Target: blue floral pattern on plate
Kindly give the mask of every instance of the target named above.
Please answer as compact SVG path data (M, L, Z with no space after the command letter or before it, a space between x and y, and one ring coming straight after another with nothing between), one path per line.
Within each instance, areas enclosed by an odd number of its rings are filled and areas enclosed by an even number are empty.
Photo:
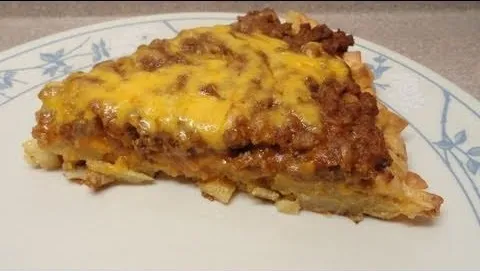
M437 84L438 89L442 93L444 101L441 112L439 137L430 139L423 135L424 138L435 151L454 177L466 196L480 226L480 212L473 202L480 201L479 183L480 155L480 146L477 145L468 147L464 147L468 140L468 130L475 127L466 127L460 130L452 131L447 128L449 114L451 103L459 100L450 92ZM372 58L373 63L367 64L372 70L374 74L374 84L377 90L382 92L389 91L390 84L384 82L383 77L385 73L395 66L390 58L380 53L376 53L376 56ZM480 116L477 112L462 102L461 104L467 107L467 111L475 118L478 124ZM473 195L467 193L469 185L474 192ZM387 102L381 101L391 109L393 108ZM422 134L420 130L415 128L418 133ZM478 144L478 140L471 144ZM365 49L372 50L364 47Z

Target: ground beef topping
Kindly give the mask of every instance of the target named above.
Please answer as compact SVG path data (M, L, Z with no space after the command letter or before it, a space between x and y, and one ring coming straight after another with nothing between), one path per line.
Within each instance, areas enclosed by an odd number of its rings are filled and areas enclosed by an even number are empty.
M314 161L318 169L342 170L348 172L354 172L372 176L389 166L392 161L388 153L382 133L375 125L375 119L378 112L376 99L369 93L361 92L360 88L349 75L347 79L341 83L335 80L330 80L320 84L310 77L305 78L305 85L309 89L311 97L322 108L323 128L322 133L313 133L292 115L290 121L280 129L275 129L259 121L238 119L233 128L225 133L225 141L230 148L242 154L238 159L240 164L247 162L251 166L255 163L256 159L247 159L248 156L258 152L258 149L274 149L285 155L293 155L300 160L304 159ZM269 8L261 11L252 11L243 16L238 17L238 22L232 25L234 30L244 33L252 33L257 31L265 35L283 40L289 44L291 50L297 51L310 55L317 56L325 52L331 55L342 55L354 43L353 37L340 30L334 32L325 25L317 25L312 28L309 23L300 25L298 33L294 33L291 23L281 23L275 12ZM317 52L315 46L310 46L312 41L322 44L323 52Z
M250 33L258 31L265 35L266 35L283 40L289 44L292 50L299 51L302 47L304 45L310 42L317 42L321 43L324 50L331 55L341 55L347 51L348 47L354 44L353 35L346 35L342 30L333 31L324 24L318 25L312 28L308 23L300 25L300 30L296 33L294 33L291 23L281 23L277 15L272 9L267 8L261 11L253 11L249 12L244 16L238 16L238 22L233 24L234 30L244 33Z

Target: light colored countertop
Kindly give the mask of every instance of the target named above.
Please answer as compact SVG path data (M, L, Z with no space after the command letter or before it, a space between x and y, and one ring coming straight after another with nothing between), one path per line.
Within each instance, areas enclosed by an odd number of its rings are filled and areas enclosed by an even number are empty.
M164 2L127 1L125 2L0 2L0 50L8 49L15 46L53 33L87 25L125 17L160 13L213 11L234 12L242 13L252 9L259 9L269 6L281 13L291 10L304 12L334 28L339 28L354 35L384 46L410 58L424 65L450 80L480 100L480 2L365 2L280 2L258 1L252 2L226 1L184 2L180 1Z

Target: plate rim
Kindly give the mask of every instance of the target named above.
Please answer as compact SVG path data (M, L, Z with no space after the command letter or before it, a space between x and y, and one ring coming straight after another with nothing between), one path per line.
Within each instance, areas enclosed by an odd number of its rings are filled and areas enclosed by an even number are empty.
M130 16L77 27L54 33L13 46L0 52L0 64L12 58L44 46L52 44L70 38L74 35L80 35L89 33L128 25L158 21L186 20L203 19L210 16L219 17L210 19L219 19L232 20L237 16L241 15L244 13L232 12L175 12L173 13L162 13L147 15ZM459 100L473 109L480 111L480 99L478 99L471 94L460 87L457 84L424 65L410 58L388 48L380 44L372 42L358 36L354 36L356 46L387 56L388 58L425 78L441 88L445 88L449 92L453 92L460 97ZM189 17L191 16L198 16L199 18ZM425 73L429 76L424 75Z

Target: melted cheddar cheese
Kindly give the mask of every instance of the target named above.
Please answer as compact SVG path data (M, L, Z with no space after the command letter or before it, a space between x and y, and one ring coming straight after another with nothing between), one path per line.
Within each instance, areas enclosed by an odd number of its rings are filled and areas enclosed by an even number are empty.
M114 115L114 121L120 127L132 121L132 114L140 116L143 128L147 133L166 132L180 138L184 128L196 132L212 148L218 150L224 149L223 135L236 117L241 115L249 118L255 111L255 104L272 99L277 106L265 112L274 126L281 126L285 121L288 114L293 113L307 126L321 128L321 109L312 99L304 80L309 77L320 83L331 78L342 82L347 76L349 71L344 61L337 57L325 54L319 57L313 57L291 51L284 41L256 33L248 34L234 32L230 26L215 26L198 28L182 31L176 38L166 41L166 48L172 54L179 55L185 60L160 67L151 71L142 68L141 59L156 54L155 49L150 46L140 46L132 56L118 60L116 64L122 68L122 74L104 65L95 66L89 73L74 73L61 83L48 84L40 96L43 101L44 108L55 111L55 123L60 124L68 123L81 116L87 119L95 117L91 109L92 102L97 101L107 104ZM184 50L184 42L189 39L198 39L205 38L198 45L206 50L199 52ZM220 54L209 52L208 48L217 48L219 44L230 53ZM214 87L215 95L209 95L201 90L208 86Z

